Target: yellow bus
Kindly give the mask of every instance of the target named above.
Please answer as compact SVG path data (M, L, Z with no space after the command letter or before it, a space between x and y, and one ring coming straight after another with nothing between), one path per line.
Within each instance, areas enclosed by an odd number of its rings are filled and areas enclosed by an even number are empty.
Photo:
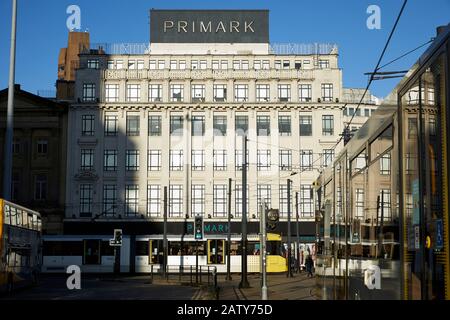
M0 199L0 292L11 292L14 287L36 282L40 269L42 259L41 240L41 233L42 227L41 218L39 213L2 199Z

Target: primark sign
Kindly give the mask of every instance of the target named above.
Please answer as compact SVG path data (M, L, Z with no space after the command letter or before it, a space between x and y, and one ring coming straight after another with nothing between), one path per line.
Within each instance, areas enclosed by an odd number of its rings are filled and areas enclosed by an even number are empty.
M269 43L269 35L268 10L158 10L152 9L150 12L150 43Z

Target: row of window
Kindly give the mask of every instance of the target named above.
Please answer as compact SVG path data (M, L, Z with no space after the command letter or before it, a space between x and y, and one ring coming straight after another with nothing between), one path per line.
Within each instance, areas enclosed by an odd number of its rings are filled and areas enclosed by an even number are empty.
M36 142L35 147L35 151L38 156L44 156L48 154L48 140L44 139L37 139ZM12 146L12 150L13 154L18 155L24 152L24 143L21 142L20 139L14 139Z
M213 185L213 197L206 197L205 189L205 185L191 185L191 216L205 215L205 209L206 203L212 201L213 207L212 215L215 217L227 217L227 185ZM147 185L146 215L150 217L162 217L162 185ZM183 194L183 185L170 185L168 196L168 217L184 217ZM103 191L102 213L107 216L113 216L119 213L118 206L119 208L117 185L113 184L104 184ZM134 216L142 213L139 207L142 205L139 200L139 185L125 185L125 193L124 202L122 202L125 216ZM81 217L91 216L93 212L93 184L80 184L80 203L79 212ZM312 190L310 185L301 185L299 207L299 211L302 217L313 217L313 205ZM247 198L247 207L249 208L250 202L257 201L257 207L262 204L263 199L269 207L271 207L272 189L272 185L257 185L257 198ZM288 203L288 198L287 185L280 185L278 190L279 194L279 201L280 215L283 217L287 215ZM235 207L234 214L237 218L242 212L242 185L236 185L235 190ZM253 216L257 217L257 213Z
M375 113L375 109L366 109L368 108L362 109L358 108L358 109L351 107L347 108L344 108L343 111L343 115L346 116L354 116L352 115L359 116L370 117L370 116L374 111Z
M38 174L33 177L34 188L33 191L33 199L38 201L47 200L48 194L48 178L47 174ZM19 194L21 193L21 189L23 189L23 183L21 180L21 176L19 172L13 172L12 176L11 187L11 197L13 201L19 200Z
M209 64L207 60L190 60L190 69L194 70L199 69L208 69L208 67L214 70L228 70L230 65L235 70L248 70L251 68L258 70L262 69L267 70L271 68L271 63L270 60L255 60L251 61L244 59L239 60L235 59L230 64L228 60L221 60L215 59ZM168 68L171 70L184 70L189 68L185 60L170 60L167 65L165 60L149 60L148 69L153 70L162 70ZM107 69L122 69L141 70L145 68L145 61L141 59L128 60L125 66L123 60L108 60L107 65ZM311 64L311 60L305 59L307 60L297 60L293 61L287 60L274 60L272 68L278 69L296 69L298 70L304 68L309 69ZM90 69L100 69L100 63L98 59L88 59L87 66ZM317 62L317 68L321 69L330 68L330 63L328 59L319 59Z
M126 150L125 155L125 169L128 171L136 171L140 170L140 155L139 150ZM170 150L169 155L169 167L171 171L182 171L184 166L184 157L183 150ZM258 171L266 171L271 170L272 165L271 160L271 150L257 150L257 161L256 165ZM228 167L227 154L227 150L213 150L213 169L216 171L226 171ZM117 150L110 149L104 151L104 156L103 167L104 171L116 171L118 164L118 154ZM157 171L161 170L162 164L162 150L148 150L148 158L147 171ZM205 150L191 150L191 170L196 171L200 171L205 170ZM292 150L279 150L278 159L278 166L280 171L291 171L293 167L292 162ZM94 170L94 149L81 149L81 170ZM300 169L305 170L313 170L313 150L300 150ZM321 165L326 166L332 163L334 156L334 149L324 149ZM243 162L243 150L235 150L235 170L242 170ZM247 151L246 158L247 165L249 162L249 155Z
M169 102L181 102L185 101L185 84L171 84L169 87ZM126 84L126 102L142 102L141 95L141 84ZM105 84L105 102L120 102L120 84ZM159 102L166 101L163 97L163 84L150 84L148 87L148 101L153 102ZM249 102L249 84L234 84L234 102ZM206 98L206 84L191 84L191 102L204 102ZM271 102L270 91L270 84L256 84L256 95L253 101L260 102ZM298 102L312 102L312 84L298 84ZM227 84L213 84L213 102L223 102L227 101ZM271 101L287 102L291 101L291 84L277 84L278 93L278 97ZM97 98L96 91L96 85L93 83L83 83L83 101L88 102L95 102ZM327 102L333 101L333 83L321 83L321 97L320 101Z
M271 129L270 116L266 115L257 115L256 120L257 136L271 136ZM140 136L140 125L141 117L138 115L127 115L126 120L126 136ZM162 117L159 115L148 115L148 136L162 136ZM205 116L201 115L195 115L190 118L191 124L191 136L205 136ZM223 115L213 115L213 132L214 136L227 136L227 116ZM105 114L104 133L107 136L117 136L118 132L118 116L113 114ZM170 135L179 136L183 135L185 119L182 115L174 115L170 117ZM82 136L91 136L95 135L95 115L82 115ZM299 136L312 136L312 115L301 115L299 118ZM278 118L278 134L281 136L291 136L292 132L290 115L280 115ZM240 136L248 134L249 124L249 117L246 115L235 115L235 133ZM334 115L322 115L322 135L326 136L330 136L334 135Z

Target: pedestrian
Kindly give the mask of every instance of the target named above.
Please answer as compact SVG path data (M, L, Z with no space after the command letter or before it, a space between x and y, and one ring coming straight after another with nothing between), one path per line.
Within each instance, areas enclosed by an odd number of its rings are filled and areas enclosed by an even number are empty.
M308 273L307 276L310 277L310 276L313 277L313 271L314 263L312 258L311 255L308 255L305 261L305 266Z

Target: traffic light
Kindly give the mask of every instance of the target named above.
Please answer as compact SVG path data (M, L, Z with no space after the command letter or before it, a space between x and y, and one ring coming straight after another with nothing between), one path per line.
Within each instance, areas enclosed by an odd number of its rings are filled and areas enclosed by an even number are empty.
M203 239L203 217L201 216L195 216L195 221L194 225L195 237L196 240L200 240Z
M122 229L114 229L114 243L117 245L121 245L122 243Z
M279 210L277 209L269 209L267 213L267 222L266 229L270 231L272 231L276 229L277 223L279 220Z

